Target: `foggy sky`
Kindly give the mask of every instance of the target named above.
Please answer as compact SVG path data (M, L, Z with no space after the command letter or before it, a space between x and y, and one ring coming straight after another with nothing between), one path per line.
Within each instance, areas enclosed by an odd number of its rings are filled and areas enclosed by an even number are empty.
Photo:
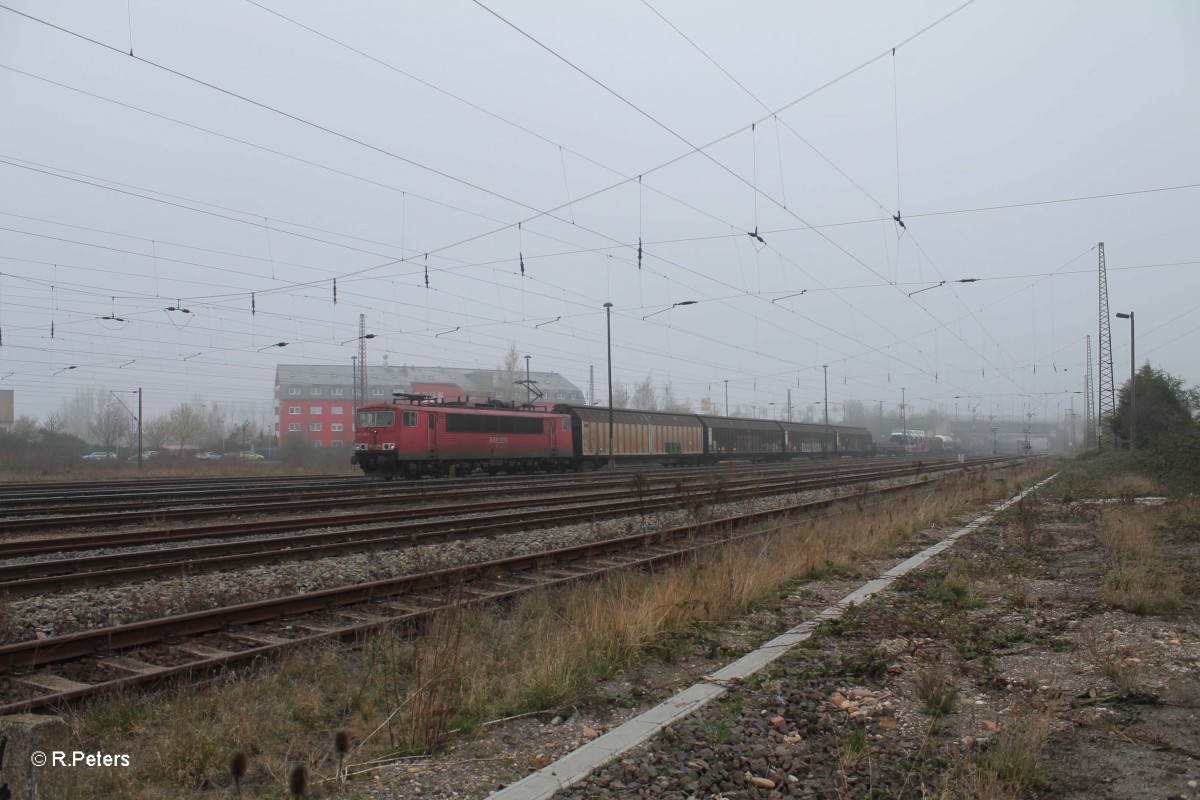
M865 3L525 2L151 2L3 0L0 12L0 388L15 388L18 413L42 417L78 388L145 389L149 415L199 397L269 412L276 363L349 364L365 313L371 363L495 368L513 343L537 370L560 372L587 392L590 366L605 401L605 302L612 302L613 377L628 387L648 376L694 404L707 395L723 410L726 380L731 406L804 407L822 398L826 364L831 407L853 398L894 410L904 389L912 408L1048 415L1082 406L1087 334L1097 358L1097 242L1105 242L1111 310L1137 313L1137 359L1200 383L1200 103L1199 6L1189 2L971 2ZM1116 383L1129 375L1129 323L1112 319Z

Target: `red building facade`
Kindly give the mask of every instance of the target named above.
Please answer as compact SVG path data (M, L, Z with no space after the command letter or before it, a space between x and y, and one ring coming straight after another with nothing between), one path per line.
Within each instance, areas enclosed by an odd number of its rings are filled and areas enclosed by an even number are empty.
M355 394L351 366L279 365L276 372L275 395L275 430L278 442L282 445L290 437L298 436L318 447L353 449L354 434ZM367 368L367 393L361 404L391 401L394 392L423 394L440 401L483 401L489 398L522 395L524 390L512 390L512 377L500 370L468 370L432 367L400 367L383 366ZM545 393L547 402L583 402L583 393L557 373L538 372L531 375Z

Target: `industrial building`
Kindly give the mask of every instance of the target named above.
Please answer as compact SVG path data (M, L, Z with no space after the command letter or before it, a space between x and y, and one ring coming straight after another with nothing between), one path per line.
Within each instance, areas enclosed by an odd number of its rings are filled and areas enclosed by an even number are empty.
M355 371L351 365L279 365L276 370L274 411L276 436L281 445L290 436L298 435L317 446L352 448L354 427ZM512 385L512 381L526 379L526 371L522 369L516 371L397 366L384 365L365 369L366 393L360 404L379 403L391 400L394 392L428 395L436 400L481 402L493 398L526 400L526 387ZM584 392L558 373L533 371L528 376L543 396L540 403L584 403Z

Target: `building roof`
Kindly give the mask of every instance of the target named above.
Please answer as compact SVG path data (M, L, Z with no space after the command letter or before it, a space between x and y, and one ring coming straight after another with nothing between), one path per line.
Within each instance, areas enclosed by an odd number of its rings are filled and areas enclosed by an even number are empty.
M455 384L473 395L496 396L505 370L471 369L419 366L368 366L367 368L367 383L373 387L382 386L391 391L412 391L413 384ZM353 382L352 367L348 365L294 365L280 364L276 371L276 387L289 386L336 386L351 387ZM583 400L583 392L559 373L553 372L531 371L529 376L548 399ZM517 369L514 374L519 381L525 378L524 369ZM568 393L566 398L556 398L559 392Z

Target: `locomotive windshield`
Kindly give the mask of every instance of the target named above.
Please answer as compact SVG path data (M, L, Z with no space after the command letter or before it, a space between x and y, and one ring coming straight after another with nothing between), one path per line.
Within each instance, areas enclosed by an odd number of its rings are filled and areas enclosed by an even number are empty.
M370 427L391 427L395 425L395 411L359 411L357 418L357 427L360 429Z

